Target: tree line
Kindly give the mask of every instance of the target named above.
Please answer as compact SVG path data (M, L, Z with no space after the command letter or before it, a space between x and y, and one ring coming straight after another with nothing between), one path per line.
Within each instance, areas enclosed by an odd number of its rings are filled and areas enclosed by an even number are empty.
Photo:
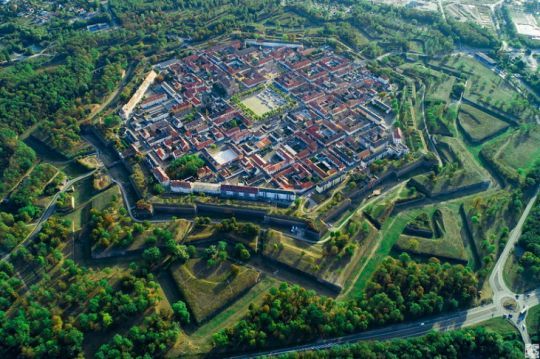
M365 330L376 326L398 322L468 306L476 298L478 282L474 273L468 268L459 265L441 264L438 260L433 258L427 263L415 263L407 254L403 254L397 259L388 257L377 270L368 284L363 296L355 300L341 301L316 295L315 292L284 283L278 288L272 288L260 305L251 305L248 314L234 326L216 333L213 338L217 348L225 347L237 350L252 349L260 349L265 347L305 342L317 338L326 338L344 335Z

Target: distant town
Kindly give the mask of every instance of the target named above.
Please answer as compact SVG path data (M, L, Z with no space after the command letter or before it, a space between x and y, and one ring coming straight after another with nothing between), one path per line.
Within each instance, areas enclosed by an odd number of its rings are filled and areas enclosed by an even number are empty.
M159 183L174 193L205 193L245 198L290 201L311 190L323 191L338 183L349 170L363 171L376 159L400 156L408 152L399 129L392 130L390 125L395 117L391 107L383 99L392 89L389 79L376 75L363 66L335 53L328 48L305 48L301 45L248 41L235 41L197 52L188 57L157 64L128 103L121 110L121 116L126 120L122 134L129 146L122 156L144 156L145 162ZM171 162L184 156L194 154L205 160L205 165L198 169L196 175L188 178L170 178L166 170Z

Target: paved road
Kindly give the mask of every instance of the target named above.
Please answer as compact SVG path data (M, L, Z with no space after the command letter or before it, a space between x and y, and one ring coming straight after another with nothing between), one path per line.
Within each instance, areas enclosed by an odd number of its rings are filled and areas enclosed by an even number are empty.
M435 317L421 321L417 321L405 324L392 325L382 328L342 337L331 339L317 341L313 343L294 347L252 354L248 354L230 357L236 359L250 358L262 356L274 356L287 353L309 350L319 350L331 347L335 345L358 342L364 340L381 340L397 338L404 338L422 335L426 334L432 330L445 331L478 324L494 317L497 311L496 307L494 304L475 308L468 310Z
M1 259L2 261L9 260L11 254L15 252L19 247L23 246L26 242L34 237L40 231L44 224L50 217L55 211L56 207L56 203L60 195L70 188L73 185L79 181L84 179L94 174L95 170L70 180L64 185L63 189L56 193L51 199L48 205L36 223L34 228L31 233L28 234L24 240L17 244L8 254L4 255Z
M515 293L508 287L504 280L504 266L508 259L521 235L524 224L538 196L539 191L538 189L527 205L514 229L510 233L507 243L494 267L489 279L489 284L493 291L493 301L497 307L499 313L512 314L511 322L519 329L525 343L530 344L530 339L525 326L520 324L520 315L515 313L536 301L537 296L540 292L540 289L529 294L531 298L527 298L526 295ZM504 308L504 303L510 298L514 298L517 303L516 310L512 313Z

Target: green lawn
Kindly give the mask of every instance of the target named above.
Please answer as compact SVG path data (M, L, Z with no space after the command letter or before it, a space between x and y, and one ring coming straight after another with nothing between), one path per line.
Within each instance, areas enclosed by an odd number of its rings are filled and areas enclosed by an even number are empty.
M503 337L514 336L514 335L520 337L519 331L507 320L499 317L500 318L493 318L472 327L482 327L490 329L502 335Z
M460 140L452 137L439 137L438 144L439 151L448 163L455 164L459 167L454 169L448 168L443 169L434 180L428 175L420 175L413 178L424 187L433 196L442 192L456 190L460 188L475 184L491 177L487 171L477 163Z
M264 277L260 282L255 285L243 296L207 322L198 327L194 332L189 333L182 333L178 341L169 353L168 357L183 357L194 353L209 352L212 348L212 335L221 330L232 326L244 317L248 312L250 305L257 305L262 303L264 297L270 288L279 286L280 282L274 278L268 277Z
M431 85L427 93L427 98L430 99L448 101L449 99L452 88L455 82L455 77L446 75L447 74L442 74L441 78L440 78Z
M523 274L520 274L519 270L519 266L518 259L515 255L511 255L505 264L504 269L503 276L506 284L514 291L519 293L527 291L535 288L539 285L535 281L525 278Z
M342 286L347 278L351 273L351 267L355 267L352 258L357 259L358 248L356 248L355 253L350 257L346 255L342 257L337 254L327 254L321 244L313 244L298 240L284 235L280 232L270 230L264 245L262 254L279 262L303 272L336 284Z

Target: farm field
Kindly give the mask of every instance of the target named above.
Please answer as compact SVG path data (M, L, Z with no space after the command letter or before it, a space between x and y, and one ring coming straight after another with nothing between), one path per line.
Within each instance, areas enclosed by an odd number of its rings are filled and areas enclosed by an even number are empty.
M171 266L170 271L175 282L180 292L181 292L197 323L202 323L242 295L250 288L258 282L260 275L258 272L249 268L236 266L239 271L235 274L233 268L233 264L227 261L223 261L214 267L210 267L202 258L189 259L185 264L176 263Z
M487 113L467 104L462 104L460 107L458 119L463 129L470 137L473 142L482 142L494 135L510 127L507 123Z

